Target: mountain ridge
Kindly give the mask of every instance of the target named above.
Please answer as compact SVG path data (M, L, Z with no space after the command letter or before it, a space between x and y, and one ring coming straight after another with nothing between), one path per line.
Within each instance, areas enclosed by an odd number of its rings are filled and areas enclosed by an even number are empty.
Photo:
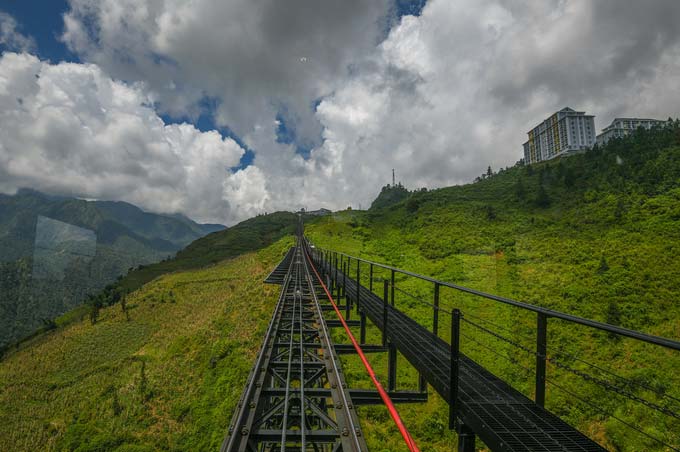
M46 194L32 189L21 189L14 195L0 194L0 249L4 250L0 258L0 277L2 281L0 293L0 346L26 336L48 319L55 317L81 304L87 295L100 290L133 267L159 261L170 256L196 239L225 227L220 225L201 225L184 216L148 213L129 203L117 201L94 201ZM62 241L64 236L51 228L90 231L92 256L78 256L77 244ZM51 221L40 222L40 217Z

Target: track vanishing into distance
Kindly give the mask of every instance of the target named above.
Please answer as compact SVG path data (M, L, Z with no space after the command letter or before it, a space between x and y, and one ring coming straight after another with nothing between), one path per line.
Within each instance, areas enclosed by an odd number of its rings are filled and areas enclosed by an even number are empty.
M264 282L281 285L281 293L258 356L220 452L247 451L368 451L355 407L364 404L384 404L395 422L409 451L418 451L418 446L402 422L393 403L414 403L426 401L428 383L449 405L449 427L458 432L458 451L474 452L477 437L492 451L605 451L603 447L544 408L546 369L547 318L555 317L680 351L680 343L482 293L376 263L356 258L356 280L349 275L351 256L343 263L338 261L340 254L314 248L303 238L301 225L297 242ZM530 399L460 352L460 321L475 324L464 318L458 309L451 310L451 344L438 336L437 327L439 312L439 291L442 285L537 312L536 400ZM434 283L434 332L427 329L394 306L395 271ZM348 388L338 355L357 352L374 384L375 390ZM396 388L397 350L420 373L419 391L401 391ZM365 357L365 353L388 353L388 374L387 391L383 388ZM390 304L388 287L391 281L385 280L383 298L373 292L373 266L381 266L392 271ZM367 320L371 322L382 332L382 344L365 344ZM352 344L332 343L331 328L344 328ZM361 262L370 264L370 288L359 284ZM631 397L664 414L676 417L676 413L643 399ZM679 450L631 426L671 450ZM360 327L360 340L355 339L350 327ZM349 320L354 307L360 319ZM617 387L604 384L605 389L617 391ZM335 304L344 297L344 305Z
M266 280L271 283L280 283L282 287L280 296L266 334L263 347L259 354L228 435L222 447L222 451L306 450L323 451L362 451L367 449L338 358L333 353L333 347L312 276L301 245L290 250L280 265Z

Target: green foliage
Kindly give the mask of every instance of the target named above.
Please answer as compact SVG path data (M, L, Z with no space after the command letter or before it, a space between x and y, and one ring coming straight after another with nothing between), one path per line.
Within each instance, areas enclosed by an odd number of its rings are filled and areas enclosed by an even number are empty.
M382 209L398 203L408 198L411 193L400 183L393 185L389 185L384 186L376 199L371 203L370 210Z
M518 200L522 200L526 199L526 189L523 182L523 179L520 175L515 183L515 186L514 191L516 196Z
M551 200L542 182L539 182L538 188L536 192L536 197L534 203L537 207L542 208L546 208L550 206Z
M676 263L680 248L680 127L676 124L668 128L639 132L583 154L529 166L518 165L473 184L434 190L418 195L418 210L409 209L408 201L377 212L356 215L351 222L337 215L307 228L308 235L316 245L379 261L479 290L677 340L680 311L680 267ZM547 367L549 380L595 405L587 405L557 387L548 384L547 407L609 449L628 452L665 450L660 444L626 427L615 416L676 447L680 447L680 424L677 419L663 415L552 364ZM680 398L680 387L674 379L680 368L680 354L642 343L550 319L548 353L577 370L594 372L583 360L627 379L626 384L606 372L600 376L664 407L668 397ZM464 326L464 334L501 354L497 356L470 339L463 339L463 352L532 398L534 355L524 353L506 343ZM441 291L442 308L459 307L465 314L500 325L497 330L530 348L534 348L536 315L456 292ZM450 451L451 443L441 444L435 439L436 425L426 425L421 419L446 419L446 406L434 398L429 404L400 408L416 438L427 438L421 446ZM362 423L376 450L399 448L385 433L386 426L376 411L362 412ZM396 291L396 306L431 329L432 308ZM397 286L426 302L432 302L432 286L410 278L397 276ZM351 384L364 381L360 364L344 357L345 373ZM405 370L399 381L407 387L416 383L417 376ZM384 359L377 355L370 358L376 369L384 369ZM447 317L440 316L441 335L447 340ZM390 277L378 270L374 278Z

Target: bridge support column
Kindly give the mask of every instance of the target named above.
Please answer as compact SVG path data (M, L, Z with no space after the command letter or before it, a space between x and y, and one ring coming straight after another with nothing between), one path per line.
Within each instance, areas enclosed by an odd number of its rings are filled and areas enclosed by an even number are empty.
M457 422L456 430L458 437L458 452L475 452L475 433L468 426L461 422Z

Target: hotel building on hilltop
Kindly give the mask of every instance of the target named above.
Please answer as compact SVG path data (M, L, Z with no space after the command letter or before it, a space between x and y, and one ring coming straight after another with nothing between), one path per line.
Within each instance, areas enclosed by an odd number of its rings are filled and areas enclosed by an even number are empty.
M584 151L592 147L596 141L594 121L594 115L587 115L583 112L579 112L567 107L555 113L538 125L532 130L528 132L528 140L524 145L524 160L527 165L551 159L569 153Z
M611 138L621 138L626 136L641 127L648 129L655 127L661 127L665 125L667 121L652 119L630 118L616 118L610 125L603 129L601 134L597 135L596 141L599 146L606 144Z

